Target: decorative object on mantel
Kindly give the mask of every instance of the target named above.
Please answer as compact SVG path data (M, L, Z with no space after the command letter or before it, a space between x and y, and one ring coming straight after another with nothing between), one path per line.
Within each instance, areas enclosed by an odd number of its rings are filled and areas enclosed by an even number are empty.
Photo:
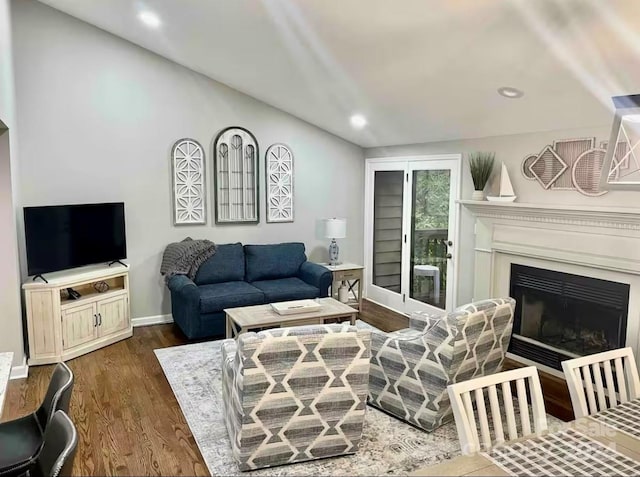
M192 139L186 138L177 141L172 148L171 155L173 178L173 193L174 225L193 224L206 224L205 197L205 177L204 173L205 163L205 155L204 150L198 142Z
M523 159L522 166L522 172L526 179L534 181L537 180L535 176L529 168L532 162L537 158L537 154L531 154L527 156Z
M267 222L293 222L294 218L293 199L294 201L293 191L294 187L293 166L294 158L290 149L285 144L273 144L267 149L265 157L267 198L266 196L267 210Z
M258 183L259 169L258 159L259 153L257 140L250 131L241 127L230 127L221 131L216 138L214 146L215 222L221 224L259 223L259 216Z
M581 154L576 160L572 169L572 180L577 190L584 195L596 197L606 194L608 190L600 190L600 180L603 168L606 149L592 148ZM617 169L613 172L617 177L618 171Z
M490 177L492 172L495 158L495 153L483 152L475 152L469 154L469 166L475 189L472 196L472 200L484 200L484 196L483 192Z
M522 172L525 178L532 180L537 180L542 187L547 190L575 190L587 196L598 197L608 192L600 187L601 172L603 168L604 154L607 143L602 141L597 149L595 138L586 138L564 139L555 140L552 145L546 145L540 153L526 155L522 163ZM629 148L625 143L618 142L613 160L617 164L622 160L626 160L628 169L628 152ZM617 169L613 174L618 174Z
M635 95L617 96L612 98L615 108L615 114L611 132L603 162L602 173L599 178L599 188L604 191L611 190L640 190L640 163L638 155L635 150L640 143L640 93Z
M533 162L529 165L529 169L532 174L544 189L548 189L568 168L567 164L563 160L555 151L551 146L547 145L544 148Z
M513 202L516 198L506 167L503 162L501 165L501 167L498 196L487 196L487 201L498 202Z

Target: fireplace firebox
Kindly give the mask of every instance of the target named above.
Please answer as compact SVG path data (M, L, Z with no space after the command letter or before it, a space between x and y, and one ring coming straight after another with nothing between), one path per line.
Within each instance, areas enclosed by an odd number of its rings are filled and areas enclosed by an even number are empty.
M510 294L516 301L513 333L509 348L511 353L558 370L562 370L561 361L625 346L630 285L626 284L520 265L511 264Z

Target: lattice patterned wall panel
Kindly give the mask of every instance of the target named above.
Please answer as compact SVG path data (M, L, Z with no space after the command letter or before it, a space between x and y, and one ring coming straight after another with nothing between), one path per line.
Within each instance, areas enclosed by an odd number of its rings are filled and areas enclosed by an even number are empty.
M558 178L551 186L552 189L563 190L574 190L577 188L572 179L572 174L573 166L578 157L586 151L595 147L595 138L585 138L583 139L569 139L557 140L553 142L553 148L568 166L568 169L562 174Z
M294 218L294 179L293 172L294 158L292 152L286 145L280 144L273 144L268 148L265 159L266 163L267 213L267 222L293 222Z
M543 187L543 188L548 189L568 168L567 164L562 159L551 146L545 146L536 159L530 164L529 169L534 176Z
M205 167L205 155L204 150L198 142L192 139L185 138L178 141L174 144L171 154L173 177L173 197L174 225L195 224L206 224Z
M258 183L259 170L258 165L258 144L255 138L248 130L238 127L233 127L223 130L217 137L214 146L215 217L216 223L259 223Z

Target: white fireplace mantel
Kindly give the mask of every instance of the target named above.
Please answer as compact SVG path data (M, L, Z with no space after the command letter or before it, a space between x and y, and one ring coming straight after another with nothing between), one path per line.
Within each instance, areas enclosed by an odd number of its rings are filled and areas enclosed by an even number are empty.
M508 296L510 292L510 272L512 263L623 283L630 284L629 309L627 324L627 345L632 347L640 359L640 208L610 207L596 207L517 203L501 203L465 200L458 203L475 214L474 299Z
M460 204L467 208L478 217L507 219L534 222L551 223L560 223L580 225L623 229L640 230L640 208L622 207L590 207L584 206L520 203L515 202L505 203L484 201L460 200Z

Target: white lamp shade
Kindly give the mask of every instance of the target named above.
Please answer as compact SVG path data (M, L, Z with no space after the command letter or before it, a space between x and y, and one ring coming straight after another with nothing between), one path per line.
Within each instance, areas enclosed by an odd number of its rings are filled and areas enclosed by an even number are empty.
M338 239L346 237L346 219L338 218L331 218L325 220L325 238L334 238Z

